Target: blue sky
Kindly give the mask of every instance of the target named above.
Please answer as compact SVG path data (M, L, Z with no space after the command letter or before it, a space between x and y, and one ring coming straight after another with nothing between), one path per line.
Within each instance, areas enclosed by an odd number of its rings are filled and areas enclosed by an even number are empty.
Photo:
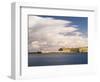
M28 41L29 39L28 47L30 48L28 48L30 52L33 51L37 51L42 49L44 51L56 51L60 48L62 47L69 48L86 47L88 46L88 37L87 33L88 25L88 18L86 17L80 17L64 16L54 16L38 15L30 15L29 18L29 28L28 26L29 30L29 37Z
M66 16L51 16L41 15L37 15L40 17L47 18L45 17L49 18L48 17L56 19L64 20L67 21L65 20L73 22L70 24L77 28L79 29L79 31L87 34L88 29L87 31L88 27L88 17L80 17Z

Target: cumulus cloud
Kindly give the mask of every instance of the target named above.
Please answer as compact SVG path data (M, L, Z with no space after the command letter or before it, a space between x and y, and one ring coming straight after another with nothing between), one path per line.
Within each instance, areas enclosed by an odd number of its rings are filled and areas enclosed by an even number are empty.
M73 27L75 26L70 24L73 22L65 20L55 19L52 17L45 17L33 16L29 16L29 28L28 26L29 31L28 48L29 52L36 51L41 51L39 50L48 51L57 51L59 48L64 47L71 47L69 48L76 47L82 47L87 46L87 37L82 37L85 35L82 32L81 33L77 27Z

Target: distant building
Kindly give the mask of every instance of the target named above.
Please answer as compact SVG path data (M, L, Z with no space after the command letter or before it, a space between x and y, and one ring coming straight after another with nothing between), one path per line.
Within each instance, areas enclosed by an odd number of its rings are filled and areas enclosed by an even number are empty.
M79 52L79 48L61 48L57 51L69 52L69 53L72 52Z
M67 52L71 52L72 51L68 48L61 48L57 51Z
M88 52L88 47L81 47L80 49L79 47L79 52Z
M73 53L84 52L88 52L88 48L86 47L83 47L79 48L62 48L58 49L58 51L63 52Z

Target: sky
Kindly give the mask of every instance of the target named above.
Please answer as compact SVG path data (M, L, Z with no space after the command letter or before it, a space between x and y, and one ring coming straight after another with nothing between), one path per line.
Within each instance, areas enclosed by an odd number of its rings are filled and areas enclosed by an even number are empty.
M87 39L88 37L87 33L88 23L88 18L86 17L79 17L63 16L54 16L38 15L31 15L29 16L28 17L29 21L27 22L29 22L28 27L29 31L28 29L28 50L29 52L44 51L58 51L59 48L74 48L83 47L87 47L88 43Z

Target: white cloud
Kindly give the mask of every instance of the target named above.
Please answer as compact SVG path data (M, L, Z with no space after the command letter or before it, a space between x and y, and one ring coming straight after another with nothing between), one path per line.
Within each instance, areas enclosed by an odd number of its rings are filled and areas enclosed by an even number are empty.
M71 21L60 20L48 17L47 19L47 17L45 18L37 16L29 16L29 40L28 47L29 51L37 51L42 50L53 51L57 51L59 48L64 47L82 47L87 46L87 37L83 37L82 35L84 35L80 32L79 31L77 27L74 27L74 25L70 26Z
M58 20L48 17L49 18L44 18L36 16L29 16L29 27L39 26L43 27L50 26L64 26L66 23L66 25L72 22L69 21L59 20Z

